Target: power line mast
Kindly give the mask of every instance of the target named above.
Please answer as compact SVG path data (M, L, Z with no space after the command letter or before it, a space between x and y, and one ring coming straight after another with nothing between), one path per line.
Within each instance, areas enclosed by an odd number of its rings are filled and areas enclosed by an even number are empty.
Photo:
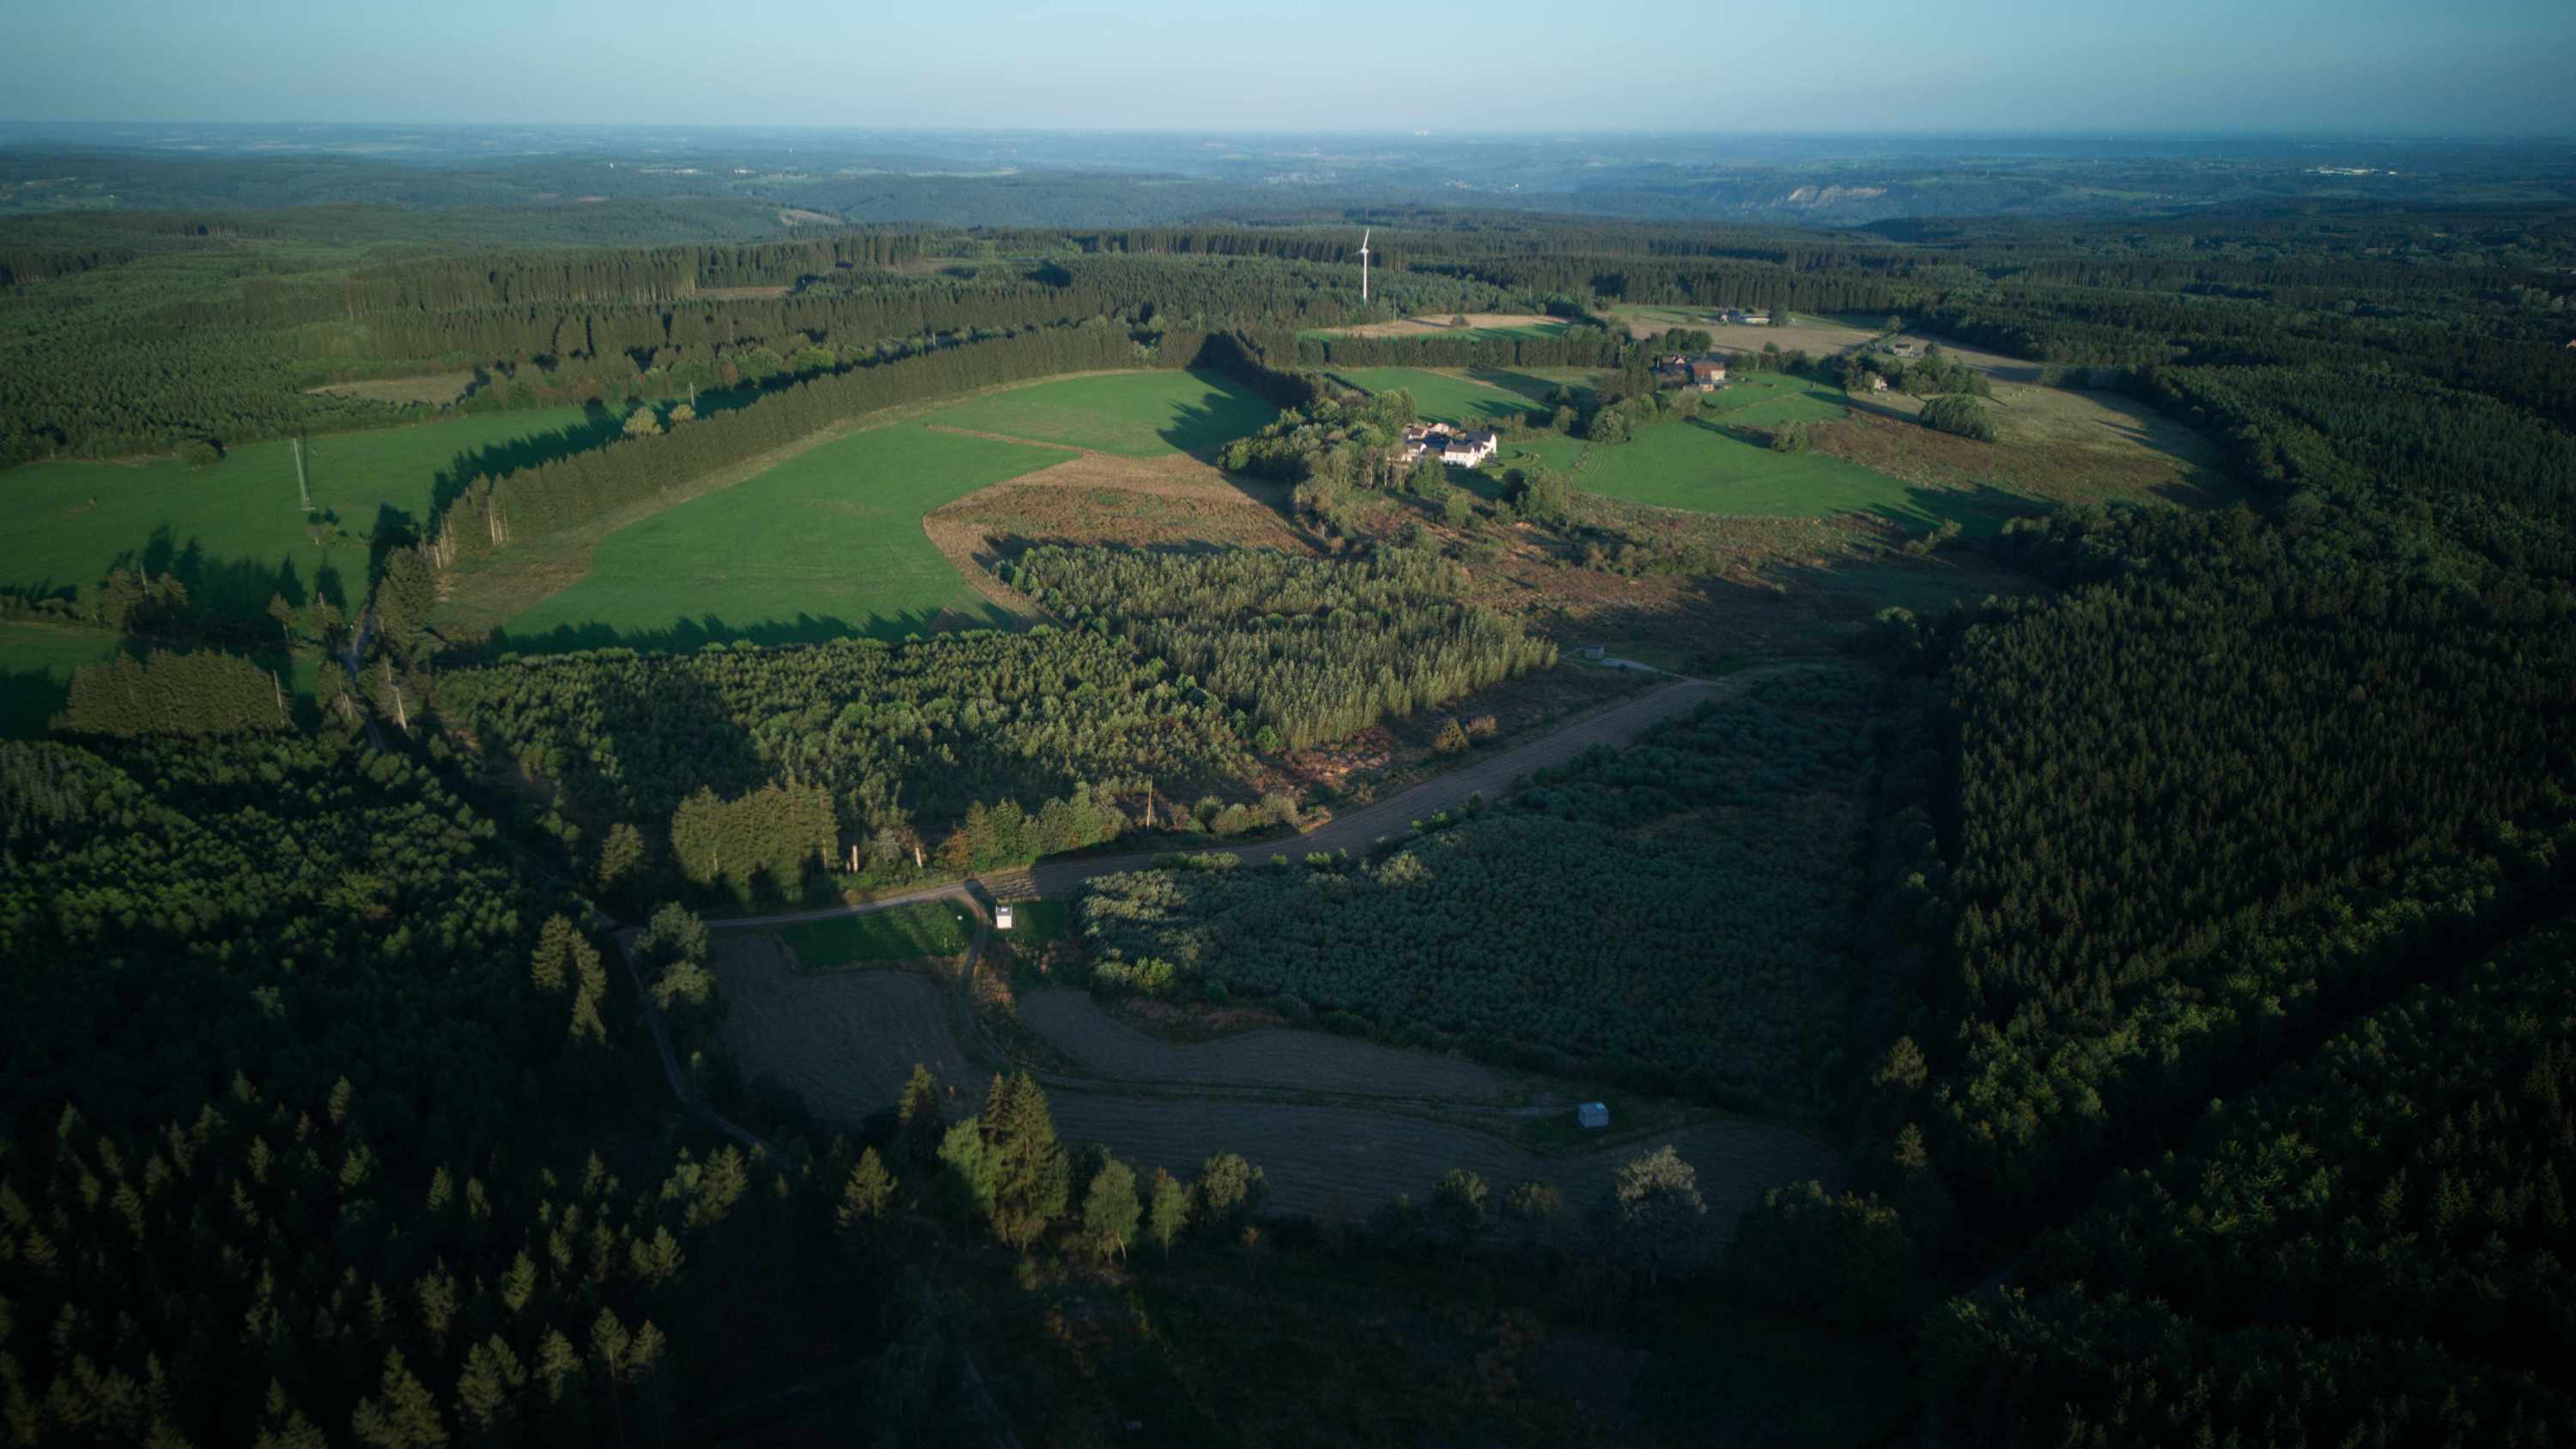
M1369 300L1369 262L1371 254L1368 245L1370 229L1364 227L1363 241L1358 253L1363 267L1362 299L1364 304Z

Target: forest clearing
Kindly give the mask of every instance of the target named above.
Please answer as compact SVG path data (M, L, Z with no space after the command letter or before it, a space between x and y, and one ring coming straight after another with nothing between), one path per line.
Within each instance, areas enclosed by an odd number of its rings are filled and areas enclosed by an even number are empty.
M1043 1076L1058 1129L1068 1140L1102 1142L1127 1160L1181 1170L1221 1151L1250 1150L1265 1171L1273 1210L1353 1222L1398 1193L1424 1194L1443 1171L1461 1166L1497 1183L1548 1182L1577 1210L1608 1202L1619 1165L1668 1141L1696 1166L1713 1222L1728 1222L1767 1187L1807 1177L1839 1183L1844 1169L1830 1148L1786 1127L1748 1119L1722 1119L1572 1155L1539 1154L1472 1125L1350 1104L1347 1098L1374 1094L1420 1100L1425 1086L1464 1084L1479 1070L1449 1059L1361 1046L1317 1033L1281 1033L1257 1047L1262 1057L1233 1060L1254 1092L1342 1094L1339 1106L1238 1095L1209 1098L1225 1069L1171 1079ZM726 932L714 966L729 1008L723 1038L749 1074L795 1091L824 1119L852 1127L893 1109L916 1061L939 1078L951 1120L981 1108L995 1067L955 1036L955 978L881 969L803 975L759 932ZM1143 1052L1124 1065L1162 1064L1171 1058Z
M1336 328L1311 329L1301 335L1317 337L1339 336L1381 338L1437 337L1475 341L1519 337L1548 337L1563 332L1567 325L1563 320L1540 315L1480 312L1461 314L1416 316ZM1453 325L1452 315L1463 316L1466 327Z

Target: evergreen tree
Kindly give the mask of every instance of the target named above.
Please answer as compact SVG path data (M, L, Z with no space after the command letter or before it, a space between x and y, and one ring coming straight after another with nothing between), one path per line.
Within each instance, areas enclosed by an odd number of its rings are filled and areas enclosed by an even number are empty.
M849 1175L835 1217L844 1241L849 1241L870 1225L882 1218L890 1206L898 1181L885 1167L875 1147L865 1149Z
M924 1064L916 1063L903 1089L897 1108L898 1141L903 1154L916 1168L927 1168L940 1160L947 1127L937 1082Z

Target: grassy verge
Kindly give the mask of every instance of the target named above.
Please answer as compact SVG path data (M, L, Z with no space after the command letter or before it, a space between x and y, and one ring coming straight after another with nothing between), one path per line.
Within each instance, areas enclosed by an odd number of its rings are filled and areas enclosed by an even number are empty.
M939 899L861 915L828 918L780 928L776 936L792 956L800 975L954 956L964 951L973 940L973 919L965 905L953 899Z

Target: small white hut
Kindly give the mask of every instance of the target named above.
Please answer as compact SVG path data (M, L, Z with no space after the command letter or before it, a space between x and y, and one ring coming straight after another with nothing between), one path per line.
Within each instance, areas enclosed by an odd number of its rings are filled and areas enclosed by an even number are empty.
M1014 916L1013 907L1007 903L1000 903L995 906L994 921L996 930L1010 931L1014 925Z
M1586 1131L1606 1130L1609 1125L1609 1111L1605 1103L1596 1101L1578 1104L1577 1117L1579 1128Z

